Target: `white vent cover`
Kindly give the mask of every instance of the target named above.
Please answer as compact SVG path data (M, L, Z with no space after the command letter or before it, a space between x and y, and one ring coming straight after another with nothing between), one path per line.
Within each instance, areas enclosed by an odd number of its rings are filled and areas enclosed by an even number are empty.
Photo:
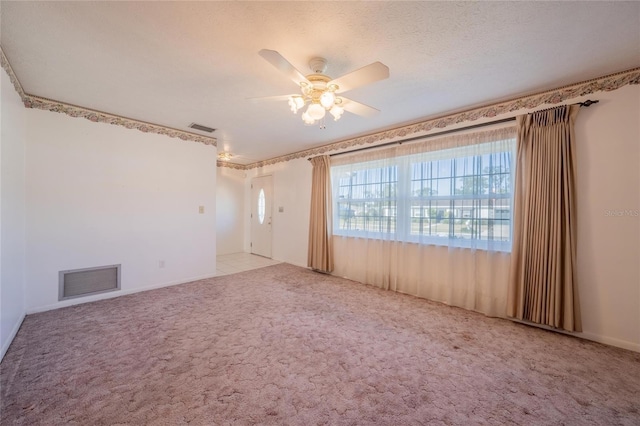
M119 290L120 288L120 264L113 265L80 269L59 271L59 300L64 300L89 295Z

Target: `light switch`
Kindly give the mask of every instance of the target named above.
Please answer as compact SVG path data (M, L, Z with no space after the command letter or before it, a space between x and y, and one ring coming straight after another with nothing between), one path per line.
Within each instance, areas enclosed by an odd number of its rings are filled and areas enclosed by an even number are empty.
M199 206L199 214L204 214L204 206Z
M278 210L280 213L284 212L284 208L283 206L279 206Z

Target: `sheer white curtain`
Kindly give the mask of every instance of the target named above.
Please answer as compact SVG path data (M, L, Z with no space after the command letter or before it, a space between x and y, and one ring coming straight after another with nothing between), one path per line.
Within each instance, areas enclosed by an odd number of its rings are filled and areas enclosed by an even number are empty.
M514 127L449 136L377 150L369 150L332 158L332 180L334 207L334 274L383 288L413 295L484 313L493 316L506 316L511 242L511 214L513 169L516 131Z

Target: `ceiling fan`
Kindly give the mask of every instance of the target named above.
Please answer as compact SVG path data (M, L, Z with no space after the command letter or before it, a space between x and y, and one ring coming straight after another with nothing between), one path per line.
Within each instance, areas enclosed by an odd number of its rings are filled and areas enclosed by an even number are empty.
M302 119L306 125L312 125L320 121L323 128L323 120L327 111L331 114L335 121L339 120L344 111L367 117L379 112L377 109L352 100L339 94L389 77L389 68L380 62L375 62L338 78L333 79L324 74L327 67L326 59L317 57L310 60L309 65L313 73L305 76L286 60L278 51L263 49L258 52L261 56L298 85L301 93L288 95L269 97L259 99L282 100L288 100L291 111L295 114L306 106L306 110L302 114Z

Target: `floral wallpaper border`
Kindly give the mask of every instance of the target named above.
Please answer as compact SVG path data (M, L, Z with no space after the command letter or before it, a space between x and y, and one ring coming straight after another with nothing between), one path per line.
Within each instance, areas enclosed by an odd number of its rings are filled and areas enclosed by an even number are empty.
M554 89L544 92L469 110L373 134L328 144L323 146L245 165L221 161L217 161L217 166L241 170L247 170L329 152L347 149L363 145L371 145L376 143L414 135L424 134L434 129L441 129L449 126L482 118L489 118L523 109L531 109L547 104L558 104L568 100L602 91L612 91L624 86L640 84L640 67L629 70ZM2 68L6 71L16 91L27 108L34 108L63 113L73 117L82 117L94 122L108 123L148 133L153 133L214 146L218 146L215 138L202 136L179 130L89 109L35 96L25 93L0 46L0 60Z
M246 170L251 168L251 164L248 165L244 165L230 162L226 161L217 160L217 167L224 167L239 170Z
M476 120L482 118L489 118L523 109L531 109L547 104L558 104L568 100L602 91L612 91L624 86L640 84L640 67L630 70L566 86L548 91L474 109L389 130L325 145L317 148L302 151L246 165L241 165L225 162L218 162L218 166L246 170L307 157L369 144L373 144L414 135L418 136L434 129L441 129L452 125Z
M215 138L203 136L163 126L124 117L90 109L44 98L25 93L3 51L0 46L0 61L2 67L8 75L16 91L20 95L25 107L46 110L54 112L63 113L72 117L81 117L93 122L107 123L124 127L130 129L135 129L145 133L152 133L180 139L186 141L198 142L207 145L217 146L217 141Z
M0 64L5 71L9 77L12 84L22 100L24 101L26 95L18 79L10 65L3 51L0 46Z

